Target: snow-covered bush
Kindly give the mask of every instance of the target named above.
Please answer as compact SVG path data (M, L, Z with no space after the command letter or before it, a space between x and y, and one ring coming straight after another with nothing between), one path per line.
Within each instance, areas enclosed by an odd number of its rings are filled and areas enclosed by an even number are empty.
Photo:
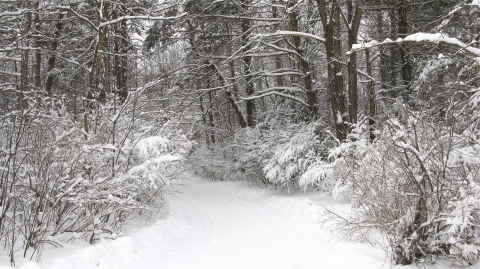
M188 147L188 141L177 137L176 141L159 136L151 136L139 140L135 146L133 153L138 159L137 164L129 169L123 176L128 180L134 181L135 186L138 188L138 194L136 200L150 207L155 205L153 203L163 202L159 194L161 195L165 187L170 185L171 180L178 178L181 173L175 164L183 159L185 152L181 152ZM150 211L152 208L148 208Z
M241 130L236 134L233 142L226 146L222 145L218 145L207 147L202 147L196 150L196 157L191 160L192 164L196 171L206 178L217 181L228 180L239 180L250 181L260 185L265 185L267 181L264 176L262 169L265 161L269 159L272 153L272 144L264 137L265 131L258 128L246 128Z
M262 169L270 159L276 144L284 140L284 137L275 134L275 133L261 125L260 125L255 128L248 128L243 130L236 135L234 142L229 147L231 156L234 157L234 167L233 171L235 178L257 182L262 185L266 185L268 181L264 174Z
M334 192L340 193L349 198L353 205L352 212L344 216L327 210L327 214L340 225L340 231L352 237L369 238L367 233L373 229L380 231L384 238L384 246L392 260L400 264L406 264L438 256L453 257L462 262L470 263L480 257L480 157L480 145L478 141L478 133L475 126L456 134L455 127L426 121L419 116L411 116L405 124L392 119L386 122L379 132L375 143L370 143L359 135L332 151L332 157L336 157L334 175L338 183Z
M279 134L283 134L283 140L277 140L278 142L274 147L274 151L273 155L263 169L266 177L270 182L280 186L289 190L293 187L295 189L299 186L305 189L309 187L313 187L318 188L321 184L323 176L317 177L319 174L310 172L318 165L323 164L323 158L328 149L325 144L329 139L321 139L325 136L321 132L320 124L314 122L306 124L305 123L288 126L290 127Z
M231 180L230 175L232 166L230 161L224 158L224 148L215 146L216 147L202 145L195 149L195 153L188 161L193 169L193 172L209 180L216 181Z
M241 180L254 182L260 185L272 184L288 190L301 188L305 189L311 187L316 189L324 187L324 175L319 177L320 173L316 173L318 166L328 165L322 160L327 156L329 146L335 142L326 132L322 131L321 124L317 123L279 124L274 119L266 123L260 124L254 128L244 128L235 135L234 141L227 146L223 146L198 149L196 153L202 158L195 158L194 165L203 176L214 180Z
M49 111L47 107L33 107L26 115L19 111L3 115L0 121L0 172L1 176L0 205L0 242L11 257L13 264L15 254L21 250L23 255L39 254L43 244L60 245L54 238L61 234L77 238L82 237L91 242L104 238L114 238L121 230L121 226L126 217L141 210L150 212L163 201L163 194L170 179L177 174L174 164L180 160L189 146L187 138L166 125L154 128L148 126L137 116L138 112L133 99L118 108L118 113L113 114L111 103L97 108L97 113L87 115L85 121L88 125L88 130L72 120L72 116L66 111Z

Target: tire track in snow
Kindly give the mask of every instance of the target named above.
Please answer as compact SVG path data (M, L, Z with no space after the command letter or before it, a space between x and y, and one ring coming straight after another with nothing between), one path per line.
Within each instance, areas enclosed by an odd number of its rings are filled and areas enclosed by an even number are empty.
M381 268L384 264L384 260L379 260L371 250L355 243L321 239L320 228L309 221L307 215L294 219L292 215L281 210L272 205L268 194L249 200L245 192L238 197L222 188L222 184L198 181L190 181L187 185L177 188L181 192L177 201L189 217L187 221L192 228L206 230L200 233L212 234L211 237L193 237L190 243L198 248L204 247L209 249L205 252L199 251L194 258L184 253L176 259L192 259L196 261L195 266L185 267L164 267L176 269L188 268L209 269L316 269L320 268L333 269L362 268L372 269ZM289 205L300 201L280 196L280 204ZM302 211L302 205L290 205L299 208L299 215L311 213ZM207 222L198 214L207 216L211 222Z
M282 219L277 215L247 200L244 200L228 194L214 191L205 188L201 189L197 187L189 187L198 191L205 192L218 197L222 199L228 200L240 208L253 215L264 223L269 230L269 231L276 239L280 239L285 245L289 245L293 242L296 247L302 246L299 241L295 236L292 236L291 231L295 228L290 220ZM277 236L281 233L281 237ZM288 227L286 223L289 223Z
M219 248L235 248L235 244L240 245L245 244L245 238L251 237L252 241L251 247L255 250L248 252L244 251L244 258L249 259L248 255L255 256L254 251L264 252L266 256L262 257L252 258L265 263L264 267L257 264L253 267L248 267L232 264L220 266L221 262L212 262L212 258L207 262L208 268L307 268L300 265L300 260L309 259L307 252L304 250L309 248L296 236L296 225L292 222L288 216L273 213L268 210L266 203L262 203L258 205L246 200L229 195L218 190L208 188L205 184L192 183L187 187L182 187L182 191L184 195L197 200L212 217L214 222L219 222L217 225L221 231L217 244L213 244L217 248L213 251L217 257ZM228 235L225 231L230 229L235 233L244 235L244 238L236 238L240 242L235 242L234 238L230 241ZM219 209L224 210L231 222L226 224L219 214L223 211ZM243 223L239 228L234 222ZM257 231L257 234L251 235L251 231ZM276 267L271 263L277 263Z
M276 225L279 223L274 222L267 218L257 212L258 208L252 205L249 205L248 202L241 201L232 196L224 195L209 190L196 188L191 186L190 189L208 194L209 195L217 197L230 203L247 214L251 215L252 217L260 219L263 227L267 229L269 233L274 237L277 235L274 230L270 229L272 224Z
M190 249L191 255L186 255L184 248L182 255L189 256L183 261L189 261L192 263L190 268L200 268L203 261L203 257L208 256L211 244L215 239L215 234L216 228L211 216L201 205L188 196L179 194L171 200L176 202L176 206L180 208L186 218L186 220L192 230L186 235L189 242L195 242L193 249ZM192 247L191 245L187 245L187 249Z

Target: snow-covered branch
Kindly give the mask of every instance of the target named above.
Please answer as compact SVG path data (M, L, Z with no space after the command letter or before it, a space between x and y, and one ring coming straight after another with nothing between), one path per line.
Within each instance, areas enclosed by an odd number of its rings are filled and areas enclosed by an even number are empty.
M473 1L469 4L466 5L476 6L479 6L480 8L480 0L471 0Z
M274 87L265 89L257 92L257 94L261 94L259 95L273 91L278 91L295 92L304 92L304 90L300 87L296 86L298 87Z
M480 57L480 49L473 47L469 44L464 43L456 38L450 37L444 34L438 33L434 34L428 33L417 33L406 36L405 38L399 38L395 40L388 39L388 38L381 42L373 41L361 44L354 44L351 51L349 53L358 51L374 47L379 46L390 44L396 44L408 42L427 43L434 43L436 44L441 43L445 43L459 48L477 57Z
M221 18L239 20L248 20L253 21L272 22L279 22L283 20L280 18L267 18L255 17L237 16L227 15L218 14L214 15L205 15L200 17L207 18Z
M256 95L248 97L242 98L241 99L246 101L247 100L253 100L261 98L272 95L276 95L291 99L292 100L293 100L300 103L305 106L308 106L308 104L302 99L298 97L291 95L279 92L273 91L269 91L271 92L263 93L265 94Z
M188 13L183 13L177 16L168 17L160 16L143 15L133 16L122 16L110 21L103 22L99 24L99 27L103 27L109 25L115 24L121 21L128 20L171 20L178 19L185 16Z
M260 73L260 75L272 77L281 76L287 76L291 75L298 76L303 76L303 74L295 70L286 70L284 71L280 70L276 70L273 72L266 72Z
M280 47L273 44L262 42L263 44L276 50L278 50L286 53L293 54L301 58L306 61L306 59L296 51Z
M301 37L313 39L321 42L325 42L326 40L323 38L316 35L311 34L303 32L291 31L277 31L277 32L269 34L260 34L253 36L257 38L276 36L299 36Z

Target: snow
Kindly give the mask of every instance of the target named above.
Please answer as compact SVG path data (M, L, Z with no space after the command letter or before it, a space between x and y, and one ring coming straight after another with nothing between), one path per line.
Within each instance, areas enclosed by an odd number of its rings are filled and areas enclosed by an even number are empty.
M472 2L468 5L479 6L480 6L480 0L472 0Z
M88 246L78 246L62 243L66 247L60 248L46 247L41 264L29 261L17 261L20 269L68 268L73 269L104 268L128 268L145 269L149 268L202 269L229 268L270 269L346 268L361 269L384 268L413 269L417 266L392 266L387 261L382 250L372 246L338 239L332 235L329 227L319 227L319 219L320 204L341 211L349 210L348 204L334 200L323 193L313 192L287 194L281 191L260 189L237 182L208 182L196 179L189 182L185 185L176 185L174 194L169 197L170 202L168 215L143 228L140 221L134 222L129 229L130 236L124 236L112 241L102 240L99 244ZM448 264L442 264L435 267L439 269L456 268ZM0 255L0 264L8 264L7 258ZM0 266L0 269L12 269L8 266ZM469 267L469 269L478 268L477 264Z
M343 119L341 114L338 110L337 113L337 124L342 124L343 123Z
M319 36L312 34L303 32L293 31L276 31L275 33L267 34L258 34L254 36L257 38L267 37L274 36L280 36L284 35L289 36L298 36L313 39L321 42L325 42L327 41L323 38Z
M404 38L398 38L395 42L389 39L385 39L383 42L373 41L361 44L356 44L352 45L352 51L360 50L366 48L370 48L381 45L387 44L407 42L427 42L436 43L443 42L460 48L476 56L480 56L480 49L473 47L468 44L462 42L456 38L449 37L445 34L439 33L431 34L433 33L415 33L410 35L409 35Z
M152 136L154 137L149 137L141 139L137 144L136 147L138 151L140 157L147 159L150 157L154 156L158 156L162 154L163 152L167 150L169 142L169 140L165 138L158 136Z

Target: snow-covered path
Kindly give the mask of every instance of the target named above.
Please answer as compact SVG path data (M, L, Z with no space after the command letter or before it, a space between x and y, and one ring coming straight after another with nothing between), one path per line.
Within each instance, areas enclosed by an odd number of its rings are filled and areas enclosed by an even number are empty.
M189 186L180 188L181 193L172 200L172 205L179 207L185 216L188 224L192 227L191 231L183 238L184 244L175 246L170 257L165 257L169 264L166 268L312 268L322 265L322 257L311 247L318 239L314 232L307 232L297 227L287 218L264 207L236 197L230 196L212 188L196 183Z
M65 244L64 248L55 249L51 248L45 250L40 264L28 261L19 261L20 269L85 269L92 268L115 269L237 269L365 269L392 268L383 251L366 244L362 244L336 239L327 228L321 228L318 223L320 203L345 209L349 207L321 193L300 193L288 194L284 192L250 187L238 182L211 182L195 180L180 186L175 186L176 193L168 198L170 203L168 216L146 227L136 228L131 227L129 231L130 236L124 236L112 241L105 241L95 245L82 247ZM7 264L5 257L0 260L0 269L12 269ZM462 268L444 263L436 269ZM397 267L404 269L418 268L414 265ZM478 268L475 264L467 269Z
M311 222L298 220L294 221L291 215L272 207L269 203L270 199L256 199L250 200L224 192L226 186L218 183L190 182L189 184L178 189L181 193L170 199L172 208L183 215L190 229L182 238L164 245L158 257L163 261L164 268L177 268L222 269L287 268L291 269L310 268L381 268L385 261L370 257L363 252L349 253L350 246L345 248L337 240L330 241L330 237L322 239L318 224Z

